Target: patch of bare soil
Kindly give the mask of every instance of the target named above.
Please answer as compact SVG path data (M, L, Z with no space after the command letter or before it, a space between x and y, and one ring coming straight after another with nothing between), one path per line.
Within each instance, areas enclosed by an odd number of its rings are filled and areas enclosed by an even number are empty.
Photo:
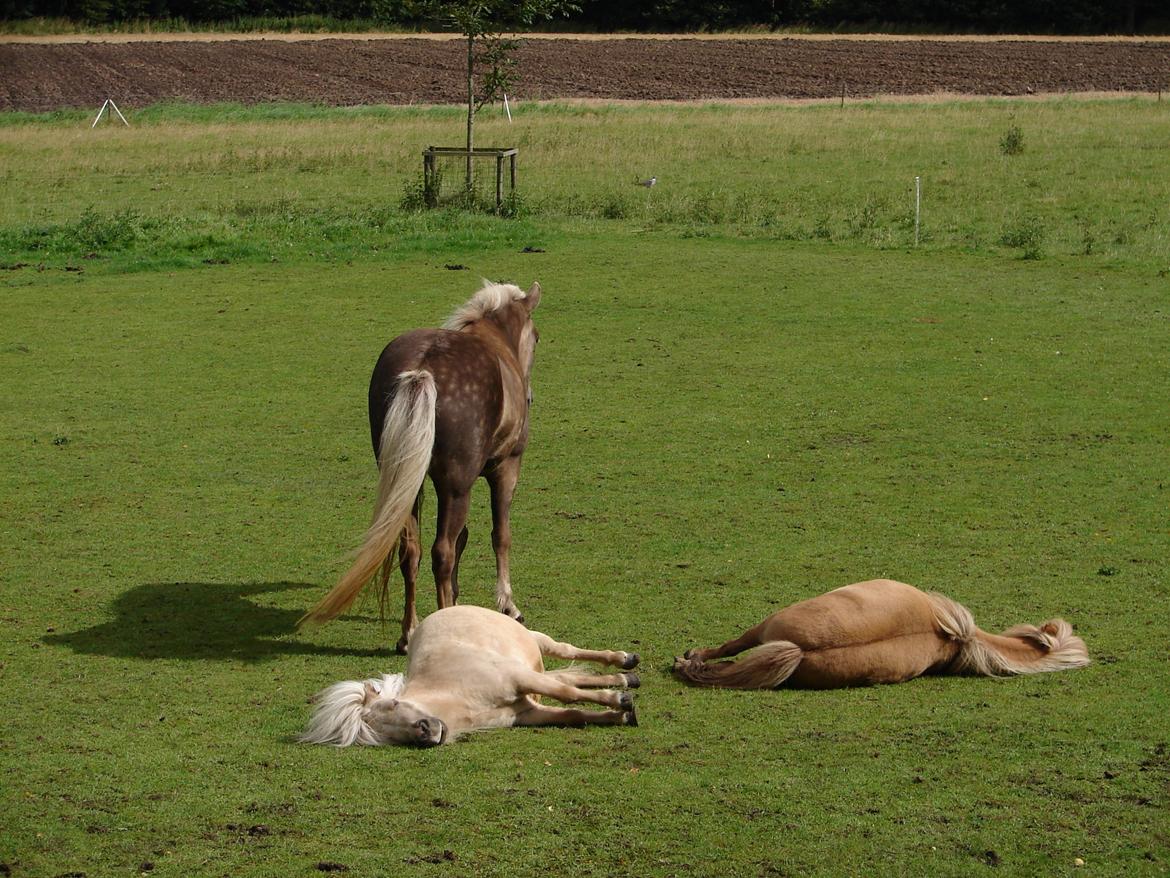
M1094 92L1149 92L1170 88L1170 41L1094 40L807 39L786 37L701 39L668 38L576 39L545 38L525 40L518 55L521 76L517 99L680 100L832 98L845 89L849 96L958 94L963 95L1010 95ZM123 109L167 100L253 103L287 101L336 105L457 103L461 101L463 48L459 41L416 38L341 39L232 39L209 41L0 42L0 110L46 111L63 108L93 108L112 97Z

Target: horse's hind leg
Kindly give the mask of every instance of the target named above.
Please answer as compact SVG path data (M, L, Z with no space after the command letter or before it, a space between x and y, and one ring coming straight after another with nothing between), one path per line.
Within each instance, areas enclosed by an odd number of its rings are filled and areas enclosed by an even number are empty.
M518 691L529 694L548 696L564 703L591 702L619 710L631 710L633 702L631 695L627 692L605 689L590 690L566 683L554 676L528 669L517 669L515 679Z
M460 491L436 483L438 514L435 542L432 548L432 570L435 578L438 608L442 609L455 604L455 590L454 581L458 561L459 539L467 520L470 501L469 489Z
M556 641L541 632L529 631L543 655L570 660L587 661L622 667L624 669L632 669L638 665L640 658L639 654L619 651L581 649L570 644Z
M402 621L402 632L395 649L401 654L406 654L410 635L418 623L416 608L416 590L421 554L419 527L419 518L421 506L421 493L416 499L411 515L407 520L400 541L399 552L400 568L404 582L404 609ZM383 586L388 578L392 558L388 557L383 566Z
M545 671L545 676L549 676L567 684L581 688L606 688L610 687L627 688L638 688L640 684L640 676L635 673L607 674L600 674L568 669Z
M600 725L619 725L638 726L637 716L632 704L628 710L614 710L596 711L535 705L517 714L514 726L538 726L545 725L579 727L595 724Z
M519 474L521 456L508 457L486 476L491 494L491 507L493 524L492 543L497 565L496 601L498 610L519 621L523 622L523 616L514 602L510 578L510 550L511 546L510 509Z
M763 632L767 619L747 631L739 637L726 642L719 647L695 648L687 651L683 656L687 659L696 659L700 661L705 661L733 656L763 643Z

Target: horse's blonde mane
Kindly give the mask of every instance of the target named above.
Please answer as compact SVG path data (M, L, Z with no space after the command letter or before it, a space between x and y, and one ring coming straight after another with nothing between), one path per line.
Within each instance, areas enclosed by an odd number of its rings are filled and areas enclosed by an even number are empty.
M485 279L481 288L466 302L454 311L443 324L442 329L458 331L481 319L486 315L515 301L526 298L527 294L514 284L493 283Z
M342 747L354 744L367 745L377 745L381 743L373 731L362 719L367 685L371 686L381 697L396 697L405 685L404 674L387 674L382 677L363 681L342 681L331 686L314 696L315 707L308 728L299 738L301 742L333 745Z
M961 645L960 650L953 663L953 672L990 676L1008 676L1078 668L1089 664L1087 650L1082 639L1074 635L1072 627L1062 619L1052 619L1040 626L1018 625L1004 631L1000 637L1013 638L1032 643L1041 655L1028 661L1019 661L979 639L980 629L975 625L971 612L964 606L936 592L927 595L931 602L936 622L944 634Z

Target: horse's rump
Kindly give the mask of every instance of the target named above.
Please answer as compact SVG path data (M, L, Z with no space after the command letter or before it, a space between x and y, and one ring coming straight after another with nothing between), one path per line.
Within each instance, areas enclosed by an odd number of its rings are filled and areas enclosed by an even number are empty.
M528 629L510 617L486 608L473 605L457 605L427 616L420 622L411 637L407 674L443 680L455 687L466 681L466 675L483 665L483 656L493 656L493 662L517 662L520 666L539 671L544 669L541 652ZM460 659L465 656L473 656L466 664Z
M498 428L504 407L499 361L488 346L476 335L442 329L426 329L409 332L393 340L383 351L372 373L369 390L369 416L372 442L379 464L386 450L383 438L384 427L399 391L398 376L406 372L425 371L434 379L437 407L433 438L437 455L443 459L458 461L461 473L451 475L459 481L474 482L491 453L491 440Z

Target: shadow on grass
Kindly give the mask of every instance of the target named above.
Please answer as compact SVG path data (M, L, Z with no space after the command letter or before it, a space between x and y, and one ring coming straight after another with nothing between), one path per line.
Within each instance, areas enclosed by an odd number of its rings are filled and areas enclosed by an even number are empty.
M154 659L230 659L253 661L281 655L334 655L377 656L390 654L390 650L350 648L317 645L290 638L303 611L263 606L249 600L249 596L299 589L321 589L319 584L281 582L236 584L194 583L147 583L118 596L112 607L115 619L75 632L45 636L46 645L65 646L79 653L115 657Z

